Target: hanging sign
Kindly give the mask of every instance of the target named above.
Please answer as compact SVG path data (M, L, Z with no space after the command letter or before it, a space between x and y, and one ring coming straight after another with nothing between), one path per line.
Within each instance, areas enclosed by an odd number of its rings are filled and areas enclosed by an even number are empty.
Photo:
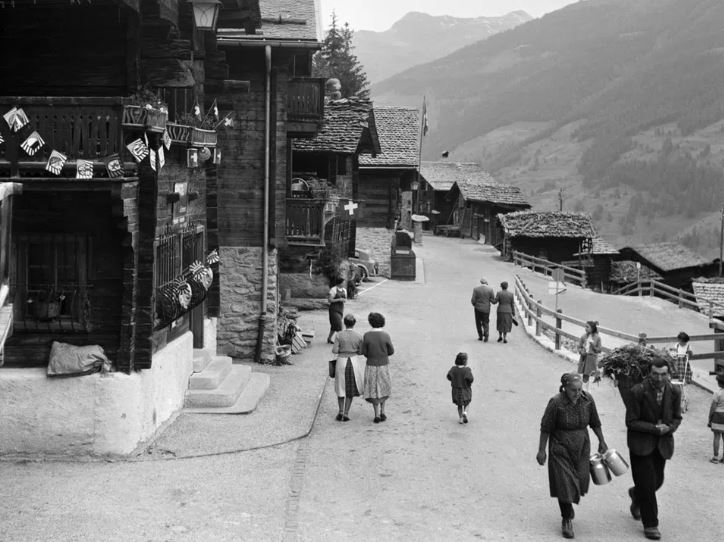
M221 160L221 150L217 148L214 148L213 151L213 161L212 159L213 164L218 165L220 164Z
M123 166L118 154L113 154L107 158L105 163L109 178L115 178L122 177L124 174Z
M76 178L81 179L89 179L93 178L93 163L90 161L78 159L76 163L77 167L77 171Z
M60 175L63 167L67 160L67 156L53 149L46 165L45 169L50 172L56 175Z
M137 161L140 162L144 159L149 155L149 150L144 141L139 138L127 145L127 148Z
M22 128L29 123L28 117L25 113L22 108L13 107L11 110L4 114L4 118L10 128L14 132L18 132Z
M23 149L29 156L33 156L44 146L45 142L37 131L33 131L31 134L21 145Z
M194 148L188 148L187 151L187 167L192 168L198 168L199 164L198 150Z

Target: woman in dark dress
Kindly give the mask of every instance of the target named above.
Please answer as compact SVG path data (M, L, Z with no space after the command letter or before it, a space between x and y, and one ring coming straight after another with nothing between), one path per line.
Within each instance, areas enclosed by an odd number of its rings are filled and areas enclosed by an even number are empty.
M333 285L328 294L330 331L327 341L330 344L334 344L334 337L336 332L342 331L343 327L343 323L344 303L347 297L347 291L341 286L346 280L340 276L335 279Z
M562 517L562 534L564 538L574 538L572 522L574 516L573 503L578 504L581 497L587 493L589 486L590 441L587 428L591 427L599 441L598 451L603 454L607 449L595 403L592 397L582 389L583 385L581 376L576 373L564 373L562 377L558 395L551 398L542 417L539 448L536 458L540 465L544 465L546 460L546 443L549 451L548 473L551 497L558 499Z
M515 310L515 304L514 295L508 289L508 283L504 281L500 284L501 289L496 295L493 303L497 304L496 319L496 328L499 334L498 342L507 343L507 335L511 332Z

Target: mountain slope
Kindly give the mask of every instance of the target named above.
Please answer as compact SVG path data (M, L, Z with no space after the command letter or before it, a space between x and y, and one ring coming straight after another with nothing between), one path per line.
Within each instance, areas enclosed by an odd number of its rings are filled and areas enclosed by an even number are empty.
M724 149L718 123L724 116L724 4L720 0L589 0L575 4L469 46L433 62L410 69L372 87L375 104L418 104L426 95L431 129L425 140L424 156L431 159L444 149L451 149L451 159L480 160L501 179L526 186L538 205L557 205L558 189L566 188L566 203L593 213L601 203L610 210L596 213L611 222L599 228L615 234L621 243L634 236L678 235L710 239L699 243L706 249L711 247L711 228L689 235L697 220L709 220L724 199ZM619 198L598 200L617 189ZM676 232L662 227L668 223L677 223Z
M500 17L457 18L448 16L433 16L416 12L408 13L388 30L383 32L359 30L354 33L353 41L355 52L365 69L369 80L374 83L400 72L412 66L439 58L466 45L514 27L530 20L531 16L522 11L515 11Z

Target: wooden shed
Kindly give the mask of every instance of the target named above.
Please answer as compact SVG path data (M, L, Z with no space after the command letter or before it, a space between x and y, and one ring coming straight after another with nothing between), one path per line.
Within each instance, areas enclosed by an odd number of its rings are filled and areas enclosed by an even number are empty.
M584 251L587 244L591 243L596 234L589 215L580 213L551 211L547 212L535 211L521 211L496 215L503 229L504 237L501 252L505 257L510 257L513 250L558 263L574 259L574 254Z
M455 225L455 217L454 213L457 200L451 197L450 192L456 181L464 181L472 174L480 170L479 164L442 161L422 161L420 168L420 176L421 180L419 192L420 205L423 210L429 210L429 215L431 219L431 228L441 225Z
M644 244L625 247L620 250L622 258L638 262L652 269L661 276L663 282L673 287L690 290L693 277L708 277L716 275L718 268L718 263L707 259L695 253L685 246L675 242L661 242L657 243Z
M597 236L592 239L590 245L586 244L585 250L578 252L574 254L574 260L561 262L567 265L583 269L586 273L586 281L588 285L597 290L606 291L610 290L612 269L615 261L620 255L619 251L602 238Z
M503 240L503 231L496 219L496 215L519 211L531 208L530 204L526 201L518 187L496 183L487 172L481 170L474 172L469 172L464 180L459 180L454 183L449 195L455 206L453 215L455 223L459 226L461 236L471 237L476 240L483 239L486 244L497 246L502 246Z

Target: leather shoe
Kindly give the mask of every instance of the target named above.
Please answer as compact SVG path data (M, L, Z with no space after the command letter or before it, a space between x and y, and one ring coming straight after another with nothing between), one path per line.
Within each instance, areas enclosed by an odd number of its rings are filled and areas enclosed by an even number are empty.
M562 519L562 536L568 539L572 539L575 537L572 525L572 521L569 519Z
M644 529L644 534L646 538L654 540L658 540L661 538L661 534L657 527L648 527Z
M379 417L381 423L387 420L387 416L383 413L381 413Z
M628 494L631 499L630 512L632 516L635 520L640 520L641 518L640 508L635 498L635 488L632 487L628 489Z
M483 338L482 337L478 337L478 341L483 341Z
M374 417L373 422L374 423L380 423L381 420L380 417Z

